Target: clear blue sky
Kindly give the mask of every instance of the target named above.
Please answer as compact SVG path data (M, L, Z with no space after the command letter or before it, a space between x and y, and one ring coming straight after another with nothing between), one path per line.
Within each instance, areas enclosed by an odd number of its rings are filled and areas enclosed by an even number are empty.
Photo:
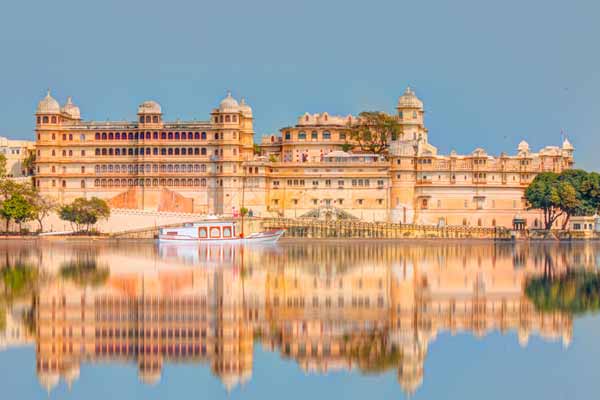
M71 94L86 119L135 119L136 105L147 99L159 100L168 119L205 118L229 88L236 97L245 96L254 109L256 135L278 131L280 127L294 123L298 115L307 112L354 113L374 109L391 111L406 85L411 83L425 103L431 141L443 151L469 152L480 145L492 153L512 152L523 137L536 149L546 144L560 144L560 128L568 132L576 150L577 166L600 170L597 154L600 123L600 54L598 50L600 5L599 1L509 0L497 2L475 0L433 1L289 1L273 0L235 1L44 1L21 0L4 3L0 18L0 116L0 135L18 138L33 138L33 112L48 86L62 103Z

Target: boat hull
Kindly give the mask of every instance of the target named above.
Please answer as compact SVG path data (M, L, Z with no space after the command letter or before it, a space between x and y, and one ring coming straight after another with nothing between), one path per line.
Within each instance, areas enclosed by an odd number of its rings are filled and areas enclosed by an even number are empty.
M235 244L272 244L277 242L285 232L285 230L274 230L276 231L271 231L254 234L244 238L240 237L226 238L197 238L186 235L159 235L158 242L167 243L187 243L210 244L230 243Z

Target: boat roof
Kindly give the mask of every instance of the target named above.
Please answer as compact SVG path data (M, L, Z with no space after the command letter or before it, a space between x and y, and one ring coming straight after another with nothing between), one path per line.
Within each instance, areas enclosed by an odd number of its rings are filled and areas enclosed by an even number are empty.
M195 222L191 225L196 226L204 226L209 225L213 226L217 225L224 226L230 226L235 224L235 222L233 221L219 221L213 220L211 221L205 221Z

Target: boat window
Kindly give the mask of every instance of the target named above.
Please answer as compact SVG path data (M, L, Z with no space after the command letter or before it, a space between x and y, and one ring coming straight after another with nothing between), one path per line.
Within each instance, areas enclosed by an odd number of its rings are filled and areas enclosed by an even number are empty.
M207 229L204 227L200 227L198 231L198 234L199 238L206 238L207 236Z
M218 227L211 227L210 230L210 236L211 238L218 237L216 238L220 237L220 228Z
M223 230L223 237L231 237L231 228L227 227L224 227Z

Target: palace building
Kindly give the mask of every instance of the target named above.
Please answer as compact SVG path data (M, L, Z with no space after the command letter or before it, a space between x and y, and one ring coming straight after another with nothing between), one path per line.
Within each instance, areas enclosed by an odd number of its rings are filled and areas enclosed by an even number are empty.
M238 102L229 93L211 113L208 121L163 121L161 105L153 101L143 102L138 109L138 121L82 121L79 108L69 98L63 107L49 94L39 103L36 113L36 137L37 159L34 183L43 192L65 203L84 195L105 198L112 207L211 214L232 216L245 206L259 216L342 218L422 224L488 226L511 226L516 218L533 227L541 226L541 214L536 211L528 211L524 199L524 190L538 172L559 171L573 167L573 147L566 138L561 146L548 146L535 153L524 140L520 143L515 154L494 156L479 147L470 154L441 155L429 141L422 102L409 87L397 102L395 117L401 125L401 135L390 139L386 154L365 154L350 137L349 127L359 121L357 116L336 116L326 113L302 115L294 126L284 127L278 135L264 136L258 146L254 146L253 116L251 107L242 100Z

